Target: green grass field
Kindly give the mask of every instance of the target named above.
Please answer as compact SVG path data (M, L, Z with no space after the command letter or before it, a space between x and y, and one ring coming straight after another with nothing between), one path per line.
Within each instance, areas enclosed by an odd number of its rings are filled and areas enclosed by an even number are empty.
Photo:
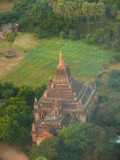
M94 77L98 72L104 68L104 65L108 64L111 58L111 56L110 52L99 49L99 47L90 45L88 45L80 41L62 40L56 39L54 39L50 40L46 40L42 41L38 47L34 49L31 53L27 55L23 61L21 66L11 73L4 80L11 81L16 85L28 85L34 87L39 86L44 83L47 83L50 75L51 75L53 79L59 60L59 53L61 49L63 56L65 62L70 68L73 76L77 76L76 77L78 81L82 81L83 79L89 83L91 79L91 77Z

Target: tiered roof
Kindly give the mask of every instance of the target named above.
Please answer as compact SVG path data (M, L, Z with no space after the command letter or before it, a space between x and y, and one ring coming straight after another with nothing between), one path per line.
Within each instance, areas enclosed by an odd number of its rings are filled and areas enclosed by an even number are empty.
M60 51L60 58L59 63L57 67L56 73L53 81L49 80L50 84L47 86L49 86L42 97L39 101L40 106L44 109L45 108L50 108L52 109L54 105L56 98L57 100L57 102L62 105L62 108L67 109L75 109L74 104L79 103L80 99L81 100L83 105L85 104L89 97L93 89L87 86L85 86L84 82L81 83L76 80L76 78L73 78L71 75L71 73L69 67L65 64L63 60L62 54Z

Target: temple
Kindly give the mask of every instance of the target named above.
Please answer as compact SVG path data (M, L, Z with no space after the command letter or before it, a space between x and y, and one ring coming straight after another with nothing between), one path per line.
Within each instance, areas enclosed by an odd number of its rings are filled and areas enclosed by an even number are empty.
M76 122L80 122L80 123L89 121L92 119L93 115L98 103L98 99L96 85L96 84L93 78L91 84L91 87L86 86L83 81L82 83L81 83L76 80L76 78L71 76L71 73L69 67L64 63L62 55L60 51L60 58L59 62L54 79L53 81L51 77L49 78L48 87L39 101L35 98L33 114L34 114L34 121L32 125L32 128L31 133L33 142L39 145L44 138L48 137L52 137L53 135L54 134L50 131L52 130L59 131L64 128Z

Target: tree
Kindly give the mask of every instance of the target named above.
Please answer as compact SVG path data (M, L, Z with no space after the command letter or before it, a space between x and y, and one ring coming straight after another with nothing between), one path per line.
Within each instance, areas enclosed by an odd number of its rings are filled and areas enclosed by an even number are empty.
M110 12L113 17L116 17L117 15L118 9L117 5L113 4L115 5L112 5L111 10L111 12Z
M116 18L119 22L120 20L120 11L117 11L117 15Z
M42 2L37 1L33 6L32 9L31 14L33 18L33 21L37 24L38 24L42 27L43 27L44 21L44 20L52 14L52 7L48 5L48 3L44 1Z
M9 99L11 97L17 96L16 95L18 91L18 88L13 85L13 83L7 82L6 81L2 84L3 88L2 92L1 95L2 93L2 98L5 99Z
M82 8L83 14L87 17L87 21L88 31L89 34L89 29L90 31L89 26L89 22L90 8L91 4L87 2L84 2L82 6Z
M65 0L59 0L58 3L58 8L59 14L63 16L64 18L65 14L65 4L66 6Z
M17 121L21 126L25 126L31 124L31 122L30 124L31 120L29 116L30 112L28 106L26 108L26 105L22 105L24 104L20 101L19 104L21 102L21 105L20 106L14 105L10 105L10 104L1 111L0 115L4 117L6 115L7 115Z
M27 105L31 106L31 110L34 102L35 95L32 88L27 86L22 86L22 88L21 86L17 95L17 97L26 102Z
M105 13L105 7L104 3L98 3L97 6L98 10L98 14L100 17L100 26L103 26L104 17Z
M14 35L10 32L7 32L5 35L6 42L7 40L10 44L11 50L12 48L12 44L15 40L15 39Z
M28 132L24 127L20 126L18 122L7 115L5 116L0 118L0 140L6 142L8 142L14 144L21 144L23 141L24 140L27 138L28 134Z
M84 0L75 0L74 3L74 7L75 9L74 14L78 19L78 26L79 24L79 20L81 16L81 26L82 24L82 17L83 13L82 12L82 4Z
M68 1L67 3L66 1L65 10L65 12L68 19L68 16L71 20L73 18L74 8L74 2L70 1Z
M9 3L12 3L12 0L8 0Z
M91 2L90 10L91 16L92 14L95 18L95 23L97 29L96 16L98 13L97 4L93 2L92 4Z
M83 123L85 124L77 123L79 124L74 124L69 127L64 129L59 132L59 136L58 134L60 140L59 145L59 158L57 159L62 159L66 160L68 159L73 160L73 159L77 160L82 159L89 159L88 156L89 154L90 159L109 159L110 157L111 156L114 160L116 156L114 153L113 153L115 145L114 143L110 143L110 141L114 140L118 137L117 136L112 129L107 128L103 128L94 124Z
M3 87L2 83L0 81L0 99L2 99Z
M112 46L114 50L114 51L119 52L120 50L120 23L116 23L113 28L114 32L114 40L112 44Z
M34 89L35 95L36 98L39 99L40 99L44 92L47 88L47 87L44 83L41 87L37 87Z
M29 153L30 158L31 160L35 160L37 157L42 156L46 157L47 159L48 160L56 160L58 156L57 150L58 146L58 139L55 137L51 138L47 138L43 141L41 142L39 146L34 146L33 148Z

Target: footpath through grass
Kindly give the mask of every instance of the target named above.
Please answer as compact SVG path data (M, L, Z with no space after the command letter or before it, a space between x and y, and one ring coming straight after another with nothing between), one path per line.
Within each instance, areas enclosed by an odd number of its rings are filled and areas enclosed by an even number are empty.
M16 85L28 85L34 87L39 86L44 83L47 83L50 75L51 75L53 79L59 60L59 53L61 49L63 56L63 57L66 64L70 67L72 75L76 77L78 81L82 81L83 79L88 82L91 81L91 77L94 77L98 72L104 68L104 65L108 64L111 58L111 55L109 51L105 51L100 49L99 47L95 46L88 45L80 41L62 40L57 39L53 39L51 40L41 41L39 47L35 48L30 54L29 53L23 61L22 65L17 69L7 76L6 80L11 81Z

